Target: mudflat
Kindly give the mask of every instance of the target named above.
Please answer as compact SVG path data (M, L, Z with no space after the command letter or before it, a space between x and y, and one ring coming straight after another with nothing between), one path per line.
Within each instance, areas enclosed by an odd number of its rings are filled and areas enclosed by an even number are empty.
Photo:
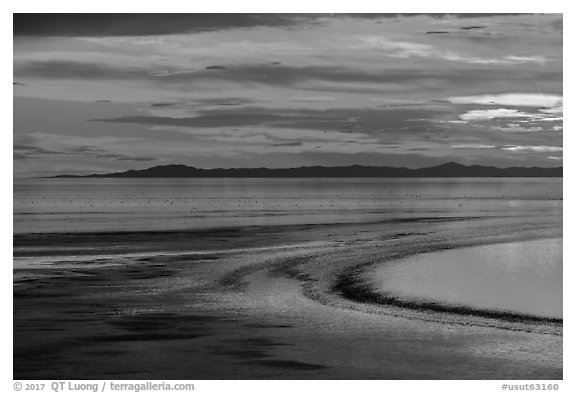
M563 236L557 218L479 216L445 217L384 220L362 224L355 223L253 227L205 231L127 232L19 235L14 238L14 379L470 379L562 379L562 321L508 319L495 315L458 314L448 310L416 309L379 301L365 279L369 267L410 255L469 246Z

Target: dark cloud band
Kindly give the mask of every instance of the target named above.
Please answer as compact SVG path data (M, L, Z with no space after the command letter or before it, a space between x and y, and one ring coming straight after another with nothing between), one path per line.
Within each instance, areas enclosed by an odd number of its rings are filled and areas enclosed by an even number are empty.
M66 37L83 36L141 36L192 33L239 28L270 27L294 27L317 23L332 18L345 18L378 19L417 16L422 14L245 14L71 14L14 14L14 28L13 32L15 36L62 36ZM450 17L467 18L494 16L500 14L428 14L435 18L446 18Z

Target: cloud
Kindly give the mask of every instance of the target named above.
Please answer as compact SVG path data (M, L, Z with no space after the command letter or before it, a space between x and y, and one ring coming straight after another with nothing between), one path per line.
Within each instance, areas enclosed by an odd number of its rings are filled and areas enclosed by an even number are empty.
M358 38L359 43L351 46L358 48L371 48L380 50L390 57L405 58L416 57L433 58L462 63L486 65L513 65L529 63L534 63L543 64L548 60L542 56L531 56L507 55L502 57L492 58L473 56L460 53L453 50L449 50L437 47L430 44L402 41L395 41L383 36L363 36ZM434 31L436 34L445 32Z
M516 133L527 132L537 132L545 130L541 127L524 127L521 125L517 123L509 123L504 127L497 127L498 130L505 132L512 132Z
M185 75L197 72L199 71L195 69L186 69L182 70L171 70L155 71L151 71L147 74L157 77L169 76L174 75ZM207 67L206 69L211 69Z
M468 63L470 64L489 65L515 65L529 63L534 63L543 64L548 60L541 56L523 56L509 55L499 58L484 58L464 55L450 51L438 55L438 57L445 60Z
M330 96L303 96L299 97L294 97L290 98L290 101L299 102L317 102L334 101L335 99L334 97Z
M157 158L151 157L141 157L123 156L119 156L114 159L117 161L123 161L142 162L146 162L153 161L157 160Z
M218 65L211 65L213 66L208 66L204 68L207 70L224 70L228 68L226 66Z
M401 14L396 13L380 14L258 14L237 13L233 14L220 13L216 14L203 13L191 14L77 14L70 13L62 14L41 14L15 13L13 17L13 36L92 37L121 36L145 36L199 33L233 29L247 29L263 27L280 28L294 28L324 24L332 20L345 19L364 19L370 21L377 21L381 19L391 19L423 16L438 19L473 18L484 18L498 16L503 14ZM504 14L509 17L517 14Z
M534 107L551 108L561 106L563 99L561 95L535 93L509 93L505 94L500 94L492 95L488 94L484 95L448 97L448 101L455 104L468 104L491 105L516 106L529 107Z
M293 147L302 146L302 142L284 142L286 143L281 143L273 144L273 146L288 146Z
M365 36L358 38L360 48L369 48L378 49L386 52L390 56L404 58L412 57L416 56L421 57L435 57L439 54L437 50L433 45L401 41L394 41L382 36Z
M218 114L209 114L192 117L177 117L141 116L130 116L107 119L94 119L90 121L95 121L113 123L131 123L151 125L166 125L180 127L200 127L204 128L235 127L286 122L292 120L289 116L278 114L250 113L220 113Z
M170 107L178 104L176 103L153 103L149 106L154 107Z
M14 67L14 75L19 77L57 79L74 79L91 80L108 79L131 80L142 80L150 78L147 71L143 69L135 67L125 67L77 61L29 61L27 62L15 62Z
M173 116L128 116L113 118L94 119L90 121L113 123L127 123L142 124L150 126L169 126L187 128L227 128L257 126L261 126L270 128L297 129L321 131L338 130L344 132L360 132L387 135L404 133L409 132L415 134L440 129L427 119L443 114L446 108L421 108L415 111L412 107L391 109L365 108L300 109L287 109L245 106L237 108L215 109L197 111L193 116L178 113Z
M531 152L562 152L564 148L557 146L518 146L512 145L514 146L505 146L500 148L503 150L517 152L522 152L526 151Z
M84 36L102 37L107 36L146 36L204 32L239 28L244 29L260 27L292 27L315 23L322 15L316 14L206 14L197 14L14 14L14 27L13 31L15 36L61 36L65 37Z
M490 150L494 149L499 150L515 152L534 152L539 153L562 152L563 148L560 146L534 145L535 146L525 145L501 145L501 146L482 144L476 144L472 143L470 144L462 144L452 145L451 148L456 149L468 149L473 150L478 149L483 150L487 149Z
M166 126L156 126L155 129L161 131L176 131L188 134L194 141L193 146L203 145L208 146L214 146L209 149L201 148L193 153L210 155L215 153L222 154L269 154L273 152L289 152L294 153L323 151L328 152L337 152L341 154L352 154L360 152L379 152L388 151L399 148L390 144L384 144L372 135L360 132L346 132L334 130L326 131L299 129L270 128L256 127L225 129L181 128Z
M14 159L27 159L33 157L52 155L67 154L69 153L48 149L38 146L32 144L28 145L22 144L13 144Z
M495 119L500 118L511 118L532 117L528 114L514 109L499 108L499 109L473 110L468 111L465 113L459 116L460 119L466 121L478 121Z
M467 96L450 97L447 101L459 105L481 105L483 109L474 109L466 111L458 116L461 121L473 123L477 125L482 123L491 129L509 133L531 133L545 131L562 131L561 124L563 120L562 96L553 94L515 93L507 94ZM509 108L484 109L488 106L496 106L505 105Z
M528 85L537 86L555 84L561 87L561 74L544 70L504 70L490 69L482 72L472 69L443 69L431 68L419 69L405 68L365 69L360 65L339 66L330 64L293 66L261 64L237 64L218 71L202 69L186 70L171 69L153 73L148 68L157 67L142 61L131 66L72 61L14 61L14 76L44 81L43 85L31 93L42 92L42 97L59 97L67 100L79 96L92 100L106 93L116 102L148 99L153 101L172 100L176 97L185 97L187 92L198 96L203 92L212 95L231 89L250 93L250 100L268 92L264 87L272 89L290 88L299 91L285 92L291 96L307 91L313 96L341 94L388 95L392 92L399 95L434 93L444 95L455 90L475 89L501 89L507 86ZM66 81L70 83L66 88L51 89L51 80ZM102 86L105 81L111 82L110 86Z
M351 160L350 154L372 154L371 159L413 154L414 159L433 156L441 162L451 155L468 162L556 164L545 157L562 154L538 154L521 146L562 146L562 38L559 32L561 16L481 16L465 20L457 16L304 15L238 16L234 21L225 15L167 16L89 16L81 18L44 15L37 18L37 26L26 27L33 36L22 37L23 29L15 26L14 51L14 81L29 84L28 88L14 88L16 115L14 133L41 133L59 135L55 140L45 137L36 142L17 141L29 150L14 150L15 157L37 157L37 167L58 162L94 163L112 168L130 168L130 161L179 160L191 165L197 161L209 166L235 156L233 163L266 163L262 157L285 153L292 164L305 155L321 163L329 151L332 162ZM80 136L139 137L133 142L76 138ZM114 102L106 105L93 103L103 98ZM284 166L284 159L274 158L273 162ZM33 161L18 164L32 167Z
M497 147L493 145L481 144L457 144L455 145L451 145L450 147L454 149L493 149Z
M30 157L26 154L21 152L14 151L13 154L13 160L25 160L29 158Z
M109 159L119 161L152 161L157 159L152 157L139 156L111 151L111 150L102 147L91 145L75 145L73 139L77 141L109 141L109 138L70 138L64 137L66 143L62 143L63 137L58 135L38 134L31 135L27 134L15 136L13 146L14 158L19 160L43 157L64 156L78 156Z
M558 107L546 109L540 109L540 112L550 114L558 115L562 115L563 113L563 106L560 106Z

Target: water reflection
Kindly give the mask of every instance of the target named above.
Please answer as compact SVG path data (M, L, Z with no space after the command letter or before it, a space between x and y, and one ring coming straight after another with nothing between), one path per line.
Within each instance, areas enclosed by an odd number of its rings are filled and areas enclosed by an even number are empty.
M392 264L379 267L375 272L375 282L381 289L406 298L418 300L430 300L485 309L493 309L547 317L562 317L562 239L547 239L523 242L473 247L420 255L400 260Z

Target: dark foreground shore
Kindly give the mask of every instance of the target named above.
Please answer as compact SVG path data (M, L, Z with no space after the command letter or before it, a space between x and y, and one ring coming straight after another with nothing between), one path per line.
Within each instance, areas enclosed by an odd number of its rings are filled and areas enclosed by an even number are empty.
M455 312L448 309L417 309L380 301L361 277L369 266L411 254L468 246L562 236L561 225L555 218L535 217L442 217L385 221L361 224L250 227L240 229L187 232L23 235L14 237L14 379L562 379L562 321Z

